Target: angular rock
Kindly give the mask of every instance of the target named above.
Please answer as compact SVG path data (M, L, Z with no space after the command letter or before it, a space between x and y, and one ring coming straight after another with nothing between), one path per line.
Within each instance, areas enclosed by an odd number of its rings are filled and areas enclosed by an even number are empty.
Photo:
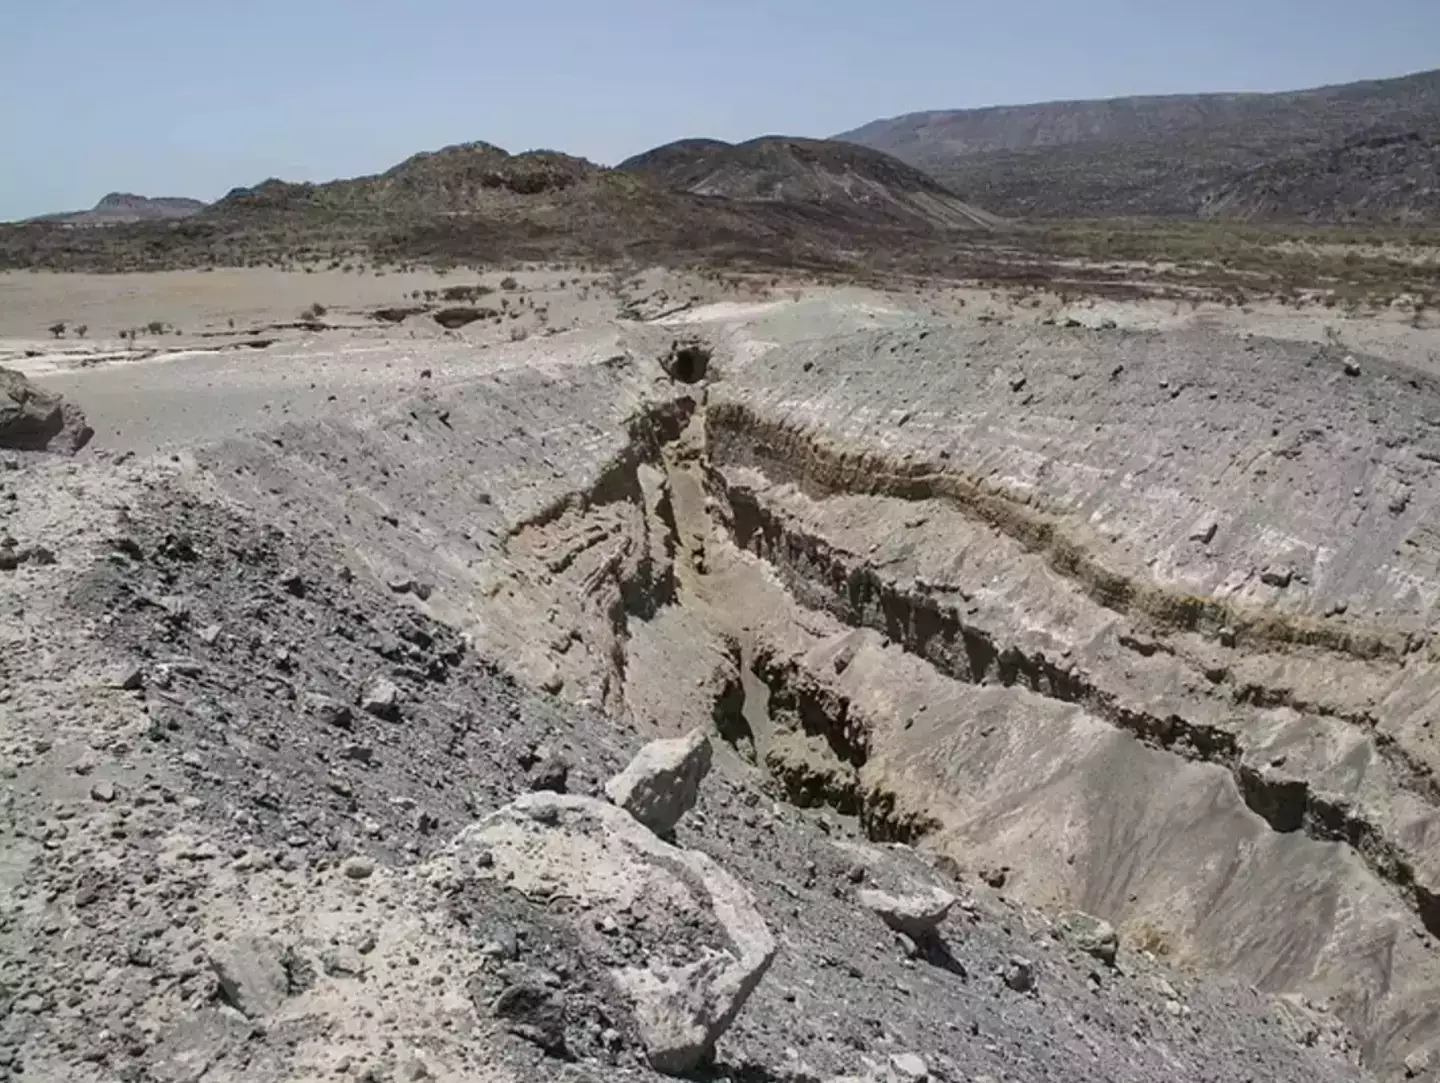
M892 929L918 941L932 934L949 913L956 901L953 895L937 887L932 887L928 891L898 896L873 888L861 888L856 893L856 899L862 907L876 914Z
M283 961L283 952L278 944L262 938L243 937L229 943L208 959L218 979L221 998L248 1018L255 1019L262 1018L277 1009L287 994L289 983Z
M349 705L320 693L308 692L303 694L301 701L304 711L322 723L344 729L350 729L353 723L353 713Z
M1013 956L1002 970L1002 978L1007 987L1017 992L1028 992L1034 989L1035 985L1034 967L1032 962L1020 956Z
M19 450L43 451L52 449L69 452L81 450L93 435L81 411L58 395L40 388L19 372L0 366L0 447Z
M700 784L711 767L712 749L708 734L698 729L683 738L653 741L643 747L627 767L605 785L605 793L612 803L623 809L658 835L669 836L679 821L695 804Z
M913 1053L894 1054L890 1058L890 1066L895 1076L901 1080L924 1080L930 1078L930 1070L923 1058Z
M1109 965L1114 965L1118 953L1119 939L1116 930L1106 921L1079 911L1069 911L1060 916L1058 923L1066 939L1080 950Z
M566 1052L565 1017L564 1003L560 996L536 981L524 980L508 987L499 994L492 1007L493 1014L504 1022L511 1032L538 1046L548 1054L562 1057Z
M400 691L391 680L382 677L374 680L367 686L361 697L360 706L366 713L382 719L393 720L399 716Z
M566 792L571 766L568 758L563 755L555 754L546 757L535 764L528 773L527 787L532 791L546 791L558 793Z
M548 899L560 890L573 902L577 935L589 938L606 919L631 926L637 910L650 913L644 926L653 943L638 945L649 956L673 954L669 936L688 937L697 928L719 928L708 943L691 947L704 957L686 966L623 967L609 971L615 985L628 999L650 1062L658 1070L676 1075L696 1067L710 1052L767 971L777 947L749 892L704 854L675 847L658 837L624 810L591 797L539 792L527 794L459 834L444 857L457 870L468 870L530 897ZM484 853L484 866L474 859Z

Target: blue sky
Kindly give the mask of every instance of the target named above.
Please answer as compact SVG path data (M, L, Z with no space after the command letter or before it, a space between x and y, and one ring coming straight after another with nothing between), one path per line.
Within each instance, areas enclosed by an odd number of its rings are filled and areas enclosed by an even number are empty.
M10 0L0 28L0 219L91 205L111 189L211 199L267 177L316 181L380 170L419 150L482 138L513 151L550 146L608 163L673 138L702 135L734 140L770 133L826 136L879 117L919 110L1143 93L1287 89L1440 67L1440 0L1220 0L1181 5L1168 0L866 0L391 0L185 0Z

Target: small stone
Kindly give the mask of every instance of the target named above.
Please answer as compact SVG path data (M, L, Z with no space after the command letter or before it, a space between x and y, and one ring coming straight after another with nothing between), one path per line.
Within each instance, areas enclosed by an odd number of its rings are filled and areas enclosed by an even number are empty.
M1353 355L1346 355L1343 360L1343 370L1347 376L1355 377L1361 374L1361 369L1357 361Z
M510 986L501 992L492 1005L492 1014L503 1021L511 1032L532 1043L551 1055L562 1056L567 1052L565 1029L564 1001L538 981L528 980Z
M360 706L367 713L382 719L393 720L398 717L400 694L398 687L391 680L381 677L371 682L362 695Z
M305 711L322 723L344 729L350 729L353 724L353 713L349 705L325 695L308 691L302 697L302 706Z
M128 665L119 667L112 671L106 679L106 683L109 687L128 691L139 690L144 684L144 672L142 667Z
M93 800L103 803L109 803L115 801L116 793L114 785L110 781L101 780L94 783L91 788L90 795Z
M200 639L206 646L213 646L218 640L222 631L222 626L219 624L211 624L198 633Z
M558 793L566 793L569 773L571 766L569 760L562 753L546 757L534 765L529 774L528 787L532 792L547 791Z
M903 1080L927 1080L930 1076L930 1070L924 1059L913 1053L893 1054L889 1059L890 1066L897 1078Z
M1075 947L1108 965L1113 966L1117 956L1119 943L1118 934L1110 923L1079 911L1069 911L1060 916L1059 925L1065 936Z
M1033 963L1023 957L1013 956L1002 970L1002 977L1006 985L1011 989L1017 992L1028 992L1034 989L1035 981Z
M1288 587L1292 581L1294 574L1292 569L1286 566L1271 566L1263 570L1260 577L1263 583L1282 589Z
M352 880L362 880L367 879L373 874L375 867L373 861L368 858L360 856L354 856L347 859L342 866L342 870L345 876Z
M281 576L279 583L282 589L287 593L295 597L304 597L306 590L305 581L298 571L290 570Z
M1403 1062L1406 1078L1418 1078L1430 1070L1432 1063L1432 1056L1428 1048L1412 1052L1405 1057Z

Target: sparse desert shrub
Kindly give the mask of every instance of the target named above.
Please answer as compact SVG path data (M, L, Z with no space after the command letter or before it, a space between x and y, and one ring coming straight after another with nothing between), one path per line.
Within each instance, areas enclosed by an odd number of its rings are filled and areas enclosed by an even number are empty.
M317 320L322 318L327 314L328 310L326 307L318 302L314 302L302 313L302 317L311 320Z
M77 337L81 338L85 338L89 329L87 324L81 324L74 329Z
M475 301L482 297L494 292L493 288L479 284L473 285L455 286L447 287L440 291L441 299L451 302Z
M500 289L508 291L513 291L519 289L519 283L514 277L508 276L500 282Z
M523 327L513 327L510 332L510 340L513 342L520 342L526 340L529 335L529 331Z
M156 320L148 323L145 329L149 334L158 336L164 333L166 326L163 321Z
M67 328L67 323L64 321L58 321L49 327L49 331L57 340L63 337Z

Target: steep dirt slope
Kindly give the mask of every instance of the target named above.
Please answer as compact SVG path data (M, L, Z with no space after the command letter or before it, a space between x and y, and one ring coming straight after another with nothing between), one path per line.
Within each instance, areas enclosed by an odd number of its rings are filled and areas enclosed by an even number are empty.
M1440 70L1401 77L1275 94L1217 94L1124 98L918 113L874 122L837 136L889 153L927 171L984 206L1002 214L1064 216L1151 215L1188 217L1196 213L1210 189L1274 158L1320 151L1369 133L1401 133L1431 126L1440 114ZM1320 217L1324 206L1315 202L1303 209Z
M914 227L953 229L993 229L1003 225L1000 219L966 203L932 178L888 155L840 142L769 136L734 146L711 140L686 140L658 148L625 161L617 168L665 188L742 201L816 204L855 216Z

